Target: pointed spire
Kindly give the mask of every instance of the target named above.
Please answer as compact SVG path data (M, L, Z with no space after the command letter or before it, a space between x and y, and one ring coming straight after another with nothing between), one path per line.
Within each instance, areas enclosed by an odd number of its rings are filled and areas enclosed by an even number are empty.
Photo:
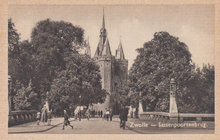
M123 52L122 43L121 43L121 39L120 39L119 46L118 46L118 49L116 50L116 59L121 59L121 60L125 59L125 57L124 57L124 52ZM121 38L121 37L120 37Z
M97 57L102 56L102 53L104 49L104 47L106 43L107 33L105 27L105 22L104 11L104 7L103 9L103 13L102 26L100 30L100 32L99 39L100 37L99 41L96 51L94 57ZM109 49L110 54L111 56L110 47Z
M102 51L102 56L111 56L111 52L109 42L107 37Z
M103 16L102 27L100 31L100 42L102 45L102 47L105 43L106 37L107 37L107 33L105 27L105 22L104 11L104 7L103 10ZM101 50L99 50L101 53L102 50L104 48L100 48Z
M104 11L104 7L103 9L103 19L102 24L102 28L105 29L105 24Z

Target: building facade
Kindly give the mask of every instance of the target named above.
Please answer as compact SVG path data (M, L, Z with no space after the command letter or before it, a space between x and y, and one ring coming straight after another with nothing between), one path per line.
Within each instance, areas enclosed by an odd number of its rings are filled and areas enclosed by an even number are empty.
M127 82L128 76L128 60L126 59L125 58L121 41L120 41L117 49L115 53L115 56L112 55L109 41L107 35L107 31L105 27L105 22L104 13L103 15L102 26L100 30L99 40L97 48L95 54L93 58L100 68L100 74L102 78L102 88L106 90L109 94L106 98L105 102L101 104L94 104L93 109L97 110L101 110L104 112L111 107L113 108L113 110L114 114L118 114L118 104L120 104L116 101L112 104L116 104L113 106L115 107L110 106L110 95L113 94L117 94L117 89L121 86Z

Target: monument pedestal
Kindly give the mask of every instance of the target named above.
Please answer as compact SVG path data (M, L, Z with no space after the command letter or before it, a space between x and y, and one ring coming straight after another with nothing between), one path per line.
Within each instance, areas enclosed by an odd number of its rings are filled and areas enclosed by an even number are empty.
M141 118L141 114L143 114L143 112L142 101L139 101L138 113L138 117Z
M169 115L170 113L169 117L170 123L178 123L178 110L175 96L177 88L175 80L172 78L170 82L170 100Z
M178 123L178 113L170 113L169 119L170 117L169 121L170 119L170 123Z

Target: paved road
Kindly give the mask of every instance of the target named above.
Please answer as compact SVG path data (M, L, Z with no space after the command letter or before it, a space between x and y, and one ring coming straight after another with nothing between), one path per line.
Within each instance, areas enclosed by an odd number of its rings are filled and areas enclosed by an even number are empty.
M55 134L53 133L60 134L97 134L133 134L137 133L128 129L126 129L124 130L119 128L119 123L117 118L114 118L112 122L100 119L101 118L93 118L89 120L83 119L80 121L72 121L71 123L74 127L73 129L70 127L69 126L65 127L65 130L62 130L62 124L59 125L52 129L48 131L43 132L43 133L50 134Z
M24 124L11 127L8 128L9 135L10 134L28 133L47 134L133 134L137 133L142 134L206 134L210 134L214 133L214 122L210 122L208 123L209 127L205 129L201 128L193 128L195 129L189 128L186 129L182 128L181 129L175 128L177 129L171 128L160 128L152 122L143 121L136 119L129 119L127 123L127 127L125 131L119 128L119 119L114 117L112 122L109 122L100 118L91 118L89 121L85 119L83 119L80 121L76 121L72 118L70 119L71 123L74 127L72 130L72 128L68 126L63 130L62 131L63 123L63 118L53 118L52 121L52 125L50 126L38 125L34 122ZM132 127L131 123L140 124L149 124L149 126L145 127L146 126L138 127Z

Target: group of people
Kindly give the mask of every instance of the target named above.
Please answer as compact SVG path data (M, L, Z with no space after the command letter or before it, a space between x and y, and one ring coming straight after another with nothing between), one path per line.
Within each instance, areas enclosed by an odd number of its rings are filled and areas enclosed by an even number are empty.
M123 106L120 110L119 114L120 124L120 128L124 128L122 129L125 130L126 123L128 116L128 108L125 106ZM106 111L104 117L107 121L112 121L113 113L114 112L110 109L106 109Z
M41 110L41 112L37 112L37 125L41 125L40 124L41 121L44 125L48 124L46 125L51 125L51 121L52 115L51 117L52 110L48 110L45 104Z
M114 112L110 109L106 109L106 111L104 117L107 121L112 121L113 113Z
M101 110L97 111L93 109L87 109L77 108L74 110L74 114L72 114L75 118L76 121L78 118L80 122L81 120L81 118L87 118L89 121L89 118L94 117L98 117L102 118L103 116L103 111Z
M97 117L95 116L99 117L102 117L103 115L103 111L101 110L95 111L97 110L91 110L90 114L91 112L91 117Z
M87 109L84 114L84 115L89 121L89 118L94 117L101 117L102 119L103 113L102 109L101 111L98 111ZM80 114L82 115L80 115L82 118L83 115L81 110Z
M127 106L123 106L120 111L119 115L120 121L120 128L124 128L122 129L125 130L126 123L128 116L128 108L125 107ZM64 122L62 130L63 129L64 131L65 126L70 126L73 130L73 126L70 123L69 119L69 115L67 113L65 109L64 111ZM106 111L104 117L107 121L112 121L113 113L111 109L109 110L110 109L106 109ZM87 109L85 113L86 116L89 121L90 113L91 113L89 109Z
M51 125L51 121L52 115L51 117L52 110L48 110L46 106L47 105L44 105L40 112L37 113L37 125L40 125L40 121L41 122L45 125L45 124L50 125ZM120 128L126 129L125 128L125 124L127 120L128 112L128 107L127 109L124 105L120 110L119 116L120 120ZM95 112L88 109L87 109L85 113L86 118L89 120L90 117L92 116L92 117L97 114L100 117L102 117L103 114L103 111L95 111ZM62 130L63 129L64 131L65 126L70 126L73 130L73 126L70 124L69 117L69 116L66 110L64 110L64 121ZM104 116L103 118L107 120L108 121L112 121L113 113L114 112L110 109L107 109L106 107L106 113L105 111ZM77 113L80 113L80 117L81 115L81 110Z

